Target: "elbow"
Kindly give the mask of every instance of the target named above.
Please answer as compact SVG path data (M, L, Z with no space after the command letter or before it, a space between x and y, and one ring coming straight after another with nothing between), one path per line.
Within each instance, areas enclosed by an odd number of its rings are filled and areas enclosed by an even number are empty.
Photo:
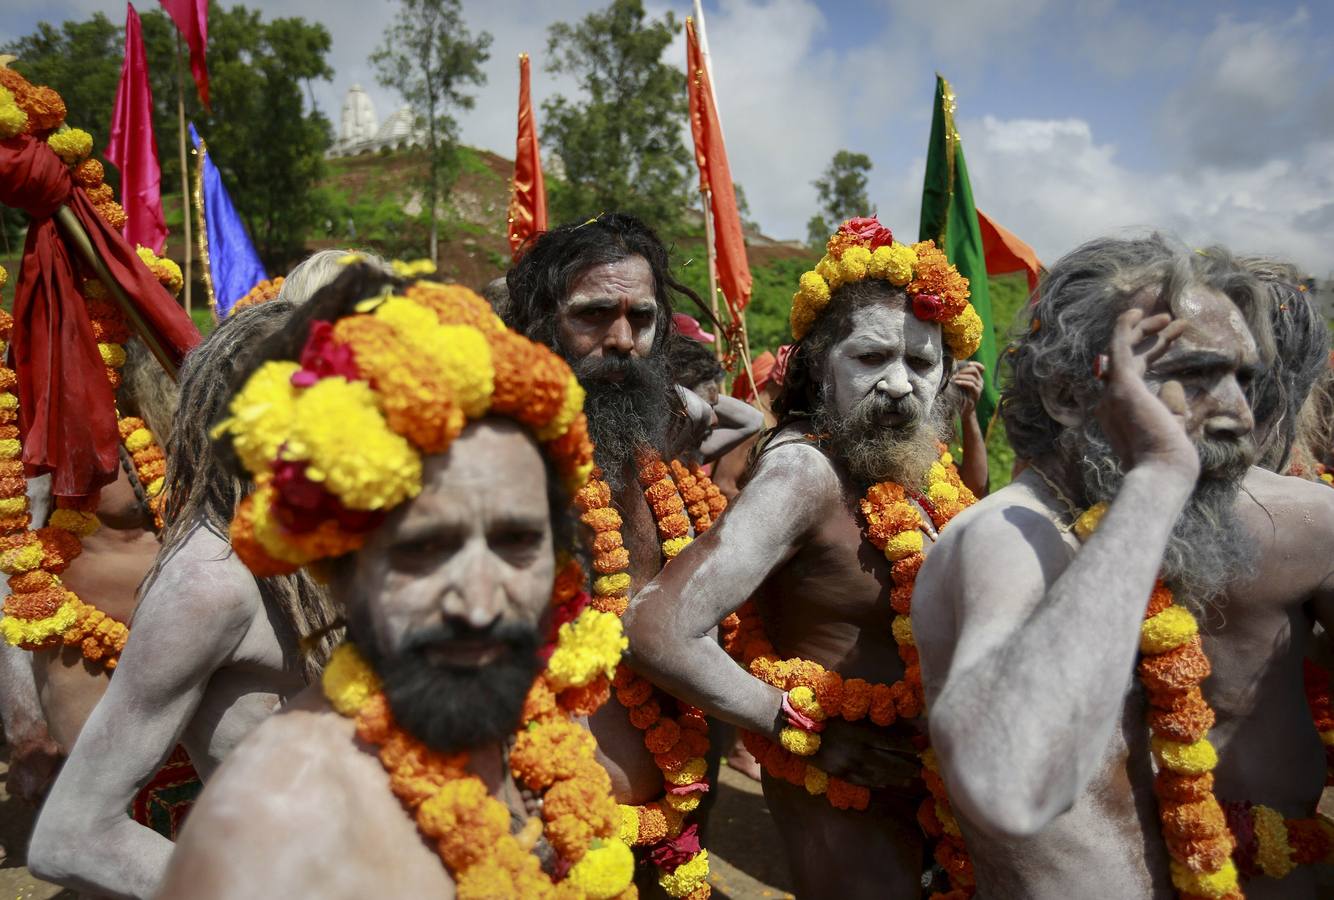
M1054 819L1073 805L1074 795L1058 787L1069 779L1061 778L1057 768L1035 754L1022 759L1020 753L1008 753L980 739L977 727L951 727L949 720L933 710L931 736L940 768L940 774L947 786L950 804L956 814L976 830L996 840L1015 841L1035 837L1050 825Z
M645 589L637 595L622 618L622 625L629 644L628 650L629 660L633 667L651 680L662 673L668 666L670 660L676 657L683 649L679 642L680 633L668 619L672 618L670 608L665 608L663 603L653 603L655 594L651 589Z
M38 878L57 884L66 884L74 873L79 854L79 848L88 846L83 836L77 833L77 829L62 821L58 810L48 805L39 816L30 839L26 860L28 869Z

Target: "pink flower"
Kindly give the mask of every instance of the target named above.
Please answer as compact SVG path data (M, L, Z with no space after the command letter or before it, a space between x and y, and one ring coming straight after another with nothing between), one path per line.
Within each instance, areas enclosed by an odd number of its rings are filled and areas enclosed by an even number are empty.
M912 309L914 316L923 321L937 321L941 313L943 306L942 300L938 295L926 293L914 295Z
M683 830L677 838L659 844L649 853L649 860L656 866L670 873L691 860L700 853L701 847L698 835L698 825L692 824Z
M855 236L863 242L867 242L867 248L872 251L881 246L889 246L893 241L892 231L881 224L875 216L868 217L855 217L850 219L839 228L841 232Z
M308 387L324 377L341 376L350 381L361 379L361 374L356 365L354 352L350 346L337 343L333 337L333 323L318 319L311 326L306 344L303 348L299 360L302 369L292 375L291 383L298 387Z
M316 530L325 521L336 520L342 530L354 533L370 531L383 522L385 512L349 510L320 484L310 479L306 474L308 462L279 460L273 467L273 485L276 495L274 512L280 523L291 532L301 534Z

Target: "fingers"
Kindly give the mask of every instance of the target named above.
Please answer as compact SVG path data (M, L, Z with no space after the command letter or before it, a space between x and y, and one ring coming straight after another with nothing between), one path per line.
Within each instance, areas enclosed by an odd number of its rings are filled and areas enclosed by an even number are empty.
M1186 400L1184 390L1180 382L1172 379L1163 383L1158 396L1160 401L1164 404L1173 415L1179 419L1184 419L1186 415Z
M1179 319L1173 321L1155 335L1146 338L1136 350L1137 354L1141 356L1146 366L1150 367L1170 349L1174 341L1185 331L1188 326L1187 320Z
M1171 315L1166 313L1145 317L1141 309L1133 308L1118 316L1109 348L1109 359L1110 371L1105 374L1109 381L1118 377L1141 376L1148 365L1141 356L1145 348L1155 349L1162 340L1160 333L1172 326L1173 322ZM1169 341L1179 335L1183 324L1169 333Z

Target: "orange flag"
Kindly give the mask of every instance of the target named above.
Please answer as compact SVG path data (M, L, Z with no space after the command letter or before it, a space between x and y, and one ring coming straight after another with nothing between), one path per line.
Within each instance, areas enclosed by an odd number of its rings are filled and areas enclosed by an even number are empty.
M520 76L517 141L511 199L508 212L508 236L513 258L516 262L525 241L547 229L546 199L538 140L530 96L530 72L528 55L522 52L519 56Z
M977 214L982 240L986 269L988 275L1000 275L1020 271L1026 272L1030 292L1036 289L1040 271L1044 268L1029 245L978 209Z
M701 190L709 191L713 219L717 267L719 284L734 317L739 317L750 299L752 280L747 260L743 232L709 74L699 43L693 18L686 18L687 71L690 117L697 165L700 172Z

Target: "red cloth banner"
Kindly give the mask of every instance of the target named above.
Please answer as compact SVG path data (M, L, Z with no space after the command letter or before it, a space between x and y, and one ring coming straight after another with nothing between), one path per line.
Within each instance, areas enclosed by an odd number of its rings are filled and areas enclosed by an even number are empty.
M160 254L167 235L161 199L161 172L152 122L153 103L139 17L132 4L127 3L125 55L115 102L109 143L103 155L121 171L121 203L127 215L127 223L122 233L130 245L142 245Z
M173 20L189 48L191 71L201 100L205 107L211 109L206 53L207 47L207 26L208 0L160 0L161 5Z
M74 184L70 170L44 141L26 134L0 142L0 203L27 212L31 220L14 297L14 335L11 350L13 366L18 376L19 426L23 441L23 461L31 474L52 473L54 495L82 498L117 479L119 438L113 395L80 289L81 278L52 216L66 204L86 231L94 250L176 364L201 338L193 322L142 262L133 248L99 216L83 189Z
M548 229L546 199L538 139L530 96L530 62L527 53L519 55L520 76L517 137L512 192L508 215L508 237L514 261L518 261L524 242Z
M736 203L734 188L708 70L701 52L693 19L688 17L686 21L687 73L690 119L701 188L709 193L713 221L718 281L733 316L739 318L750 299L752 282L745 249L744 233Z
M978 209L976 212L981 234L986 270L989 275L1001 275L1021 271L1026 273L1030 292L1036 290L1040 273L1043 267L1032 248L1025 242Z

